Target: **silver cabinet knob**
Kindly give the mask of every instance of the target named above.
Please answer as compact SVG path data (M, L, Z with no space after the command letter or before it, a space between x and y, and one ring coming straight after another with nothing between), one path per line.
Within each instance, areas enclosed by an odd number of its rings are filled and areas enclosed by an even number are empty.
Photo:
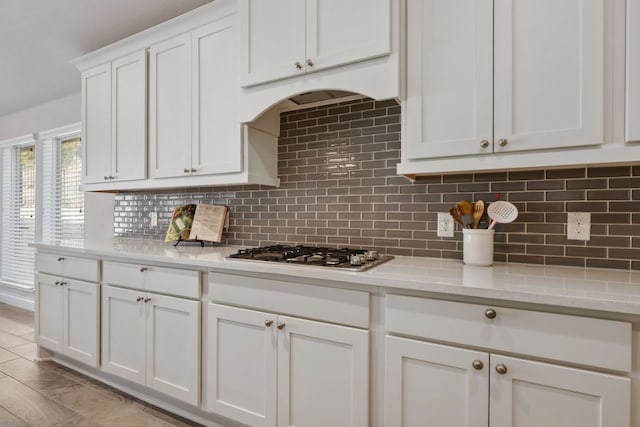
M60 262L66 260L64 259L66 258L61 256L57 258L57 261Z
M144 272L148 270L148 268L143 266L144 267L140 267L139 271L142 272Z
M54 285L55 283L55 286L59 286L60 282L61 281L55 281Z
M311 59L307 59L306 62L307 66L312 67L314 66L314 64L312 60Z
M190 171L190 169L186 168L184 168L183 171L185 173L189 173Z
M504 147L508 144L508 140L504 138L502 138L498 140L498 142L499 146Z
M266 327L271 327L273 323L273 321L271 320L265 320L264 324L265 324Z
M151 301L151 298L144 298L144 302L147 303Z
M193 173L197 172L197 169L193 168L192 169L191 167L190 172Z
M302 64L298 61L294 63L296 64L295 65L296 69L301 70L303 68Z
M472 363L473 368L477 370L482 370L484 366L483 362L481 360L477 359L478 360L474 360Z
M485 310L485 317L489 319L494 319L497 315L497 311L491 308L489 308Z
M137 302L143 301L144 297L137 297L136 299L136 303Z
M496 367L496 371L498 374L503 375L507 373L508 371L507 367L503 364L497 364Z
M283 330L285 328L286 324L284 323L279 323L277 326L278 330Z
M482 140L480 143L481 148L485 148L489 147L490 143L488 140Z
M109 177L105 175L103 178L104 180L108 180L109 178Z

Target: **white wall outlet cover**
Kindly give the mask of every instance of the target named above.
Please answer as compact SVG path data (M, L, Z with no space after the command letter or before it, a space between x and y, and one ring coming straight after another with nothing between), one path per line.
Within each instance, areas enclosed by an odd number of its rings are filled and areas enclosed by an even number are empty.
M586 241L590 240L591 213L567 212L567 239L572 240L579 240Z
M151 211L149 215L150 221L150 226L153 227L157 227L158 223L158 213L154 211L152 213Z
M438 213L437 230L437 237L453 237L454 235L455 227L453 217L448 213L444 213Z

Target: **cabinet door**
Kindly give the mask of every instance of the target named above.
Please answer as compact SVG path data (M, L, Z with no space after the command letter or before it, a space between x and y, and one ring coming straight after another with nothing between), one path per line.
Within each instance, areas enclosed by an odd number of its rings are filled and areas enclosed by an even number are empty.
M617 427L630 425L630 380L626 378L565 367L491 354L490 395L490 427ZM496 373L499 367L507 368L505 374Z
M207 401L209 410L244 424L256 427L272 427L276 425L276 316L267 313L213 304L208 304L207 369Z
M145 302L147 307L146 354L147 363L146 386L196 406L199 404L200 390L200 302L150 293L146 295Z
M408 159L414 159L492 153L493 121L493 60L493 0L466 0L453 2L445 0L408 0L407 23L407 96L405 104L406 150Z
M387 336L385 340L386 349L385 390L385 427L413 427L424 426L426 421L432 426L463 427L484 427L488 426L489 360L488 353Z
M198 175L207 174L241 172L242 166L242 146L241 127L236 115L239 88L238 75L238 58L236 15L215 22L192 32L192 62L193 99L192 160L192 167Z
M493 149L498 152L599 144L603 143L604 75L604 21L604 0L580 0L559 2L552 0L531 1L527 0L495 0L495 138L497 143Z
M64 287L64 351L66 355L92 366L98 366L99 336L99 288L97 284L70 280L66 280Z
M83 183L94 183L105 182L105 178L111 175L111 64L108 63L88 70L82 74L82 113L83 133L82 140L84 148L83 177Z
M627 57L626 66L627 64L626 75L627 83L626 88L627 92L626 97L626 141L640 141L640 0L627 0L627 37L626 41Z
M239 11L241 22L241 83L244 87L278 79L304 73L305 58L305 0L241 0L239 4Z
M112 168L112 176L117 180L125 180L144 179L146 175L146 133L147 90L146 86L147 68L147 59L146 52L144 50L112 62L112 140L113 146L111 162Z
M149 53L150 57L149 85L150 113L149 121L150 143L150 174L152 178L175 177L190 173L191 163L191 34L185 34L151 46Z
M141 292L118 288L110 286L102 286L102 367L104 371L143 385L145 384L145 305L140 298L145 295Z
M390 30L391 18L391 0L306 0L306 52L305 63L307 72L327 68L389 54L391 34Z
M296 426L315 427L335 426L368 427L368 410L369 393L368 388L369 366L369 331L288 317L278 316L278 427Z
M63 287L59 285L60 279L56 277L45 275L36 275L36 340L37 344L53 351L59 352L63 352L63 342L64 324L63 314L64 306Z

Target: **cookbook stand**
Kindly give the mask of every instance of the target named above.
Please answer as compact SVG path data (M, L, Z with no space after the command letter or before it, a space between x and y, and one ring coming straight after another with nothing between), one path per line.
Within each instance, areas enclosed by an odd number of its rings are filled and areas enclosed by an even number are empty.
M176 247L182 242L185 243L199 243L201 247L204 247L205 245L205 241L199 239L198 240L197 235L195 239L183 239L182 236L179 236L178 240L175 242L173 246Z

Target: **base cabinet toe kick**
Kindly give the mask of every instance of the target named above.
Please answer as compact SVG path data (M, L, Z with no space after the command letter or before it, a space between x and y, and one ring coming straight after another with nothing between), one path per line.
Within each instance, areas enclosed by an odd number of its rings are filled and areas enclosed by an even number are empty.
M429 421L438 426L528 426L597 427L640 426L640 374L636 361L640 354L640 321L628 316L572 310L569 315L560 307L465 299L347 283L303 283L298 276L271 278L267 274L233 273L196 268L174 268L154 263L135 263L128 259L72 256L40 249L36 258L36 340L40 355L48 354L55 361L200 424L214 426L290 426L413 427Z

